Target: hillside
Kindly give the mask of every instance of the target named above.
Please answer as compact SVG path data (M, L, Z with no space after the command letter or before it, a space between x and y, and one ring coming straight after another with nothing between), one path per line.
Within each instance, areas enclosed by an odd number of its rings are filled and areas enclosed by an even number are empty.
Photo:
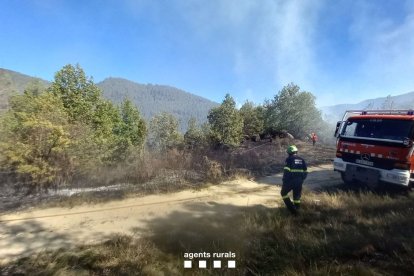
M375 109L414 109L414 91L396 96L381 97L372 99L365 100L355 104L341 104L330 106L326 106L321 108L325 120L332 122L335 122L341 119L343 115L346 110L352 110Z
M181 130L186 129L188 121L191 117L195 117L200 124L206 121L208 112L211 108L217 106L218 104L204 98L197 96L176 88L168 86L148 84L146 85L140 84L121 78L108 78L97 84L102 90L105 97L116 103L119 103L126 97L133 101L147 120L161 112L167 112L176 116L180 121L180 126Z
M167 112L172 114L178 118L180 122L180 128L183 132L187 127L188 120L192 117L196 118L199 123L204 123L207 119L207 114L210 109L218 104L206 99L173 87L161 85L144 84L140 84L121 78L108 78L96 85L102 90L104 96L116 104L120 103L123 99L127 97L135 103L144 117L148 121L155 115L161 112ZM0 110L6 109L8 105L8 99L11 94L16 93L22 93L29 83L36 81L41 81L46 87L50 83L44 80L9 70L0 68Z
M40 81L42 83L46 86L49 85L47 81L34 77L33 77L13 71L1 68L0 69L0 110L7 108L8 104L8 99L11 94L16 93L23 93L24 89L32 82L36 81Z

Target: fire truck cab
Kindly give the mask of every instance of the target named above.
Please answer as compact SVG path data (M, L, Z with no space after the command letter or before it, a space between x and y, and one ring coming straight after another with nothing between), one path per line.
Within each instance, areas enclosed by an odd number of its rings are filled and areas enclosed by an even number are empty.
M371 185L377 185L382 183L402 185L411 188L414 182L414 158L413 154L414 124L414 110L350 110L345 112L342 120L337 123L335 134L337 138L336 157L333 162L334 170L340 172L344 182L348 184L357 182L361 182Z

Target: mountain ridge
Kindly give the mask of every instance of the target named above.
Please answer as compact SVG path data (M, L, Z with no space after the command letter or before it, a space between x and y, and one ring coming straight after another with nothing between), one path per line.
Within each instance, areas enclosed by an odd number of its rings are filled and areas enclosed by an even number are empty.
M360 102L353 104L340 104L328 106L321 107L320 109L323 115L323 118L329 122L335 122L341 119L345 111L348 110L381 109L414 109L414 91L413 91L393 96L390 95L385 97L381 97L364 100Z
M170 113L177 117L180 123L180 130L185 131L188 121L191 117L196 118L199 123L203 123L207 121L207 115L209 110L219 104L210 100L175 87L167 85L153 84L142 84L120 77L108 77L96 84L102 91L103 96L118 105L125 98L129 98L139 109L144 118L148 121L155 115L164 112ZM345 103L320 107L324 119L329 122L335 122L341 119L346 110L355 109L381 109L385 108L402 109L414 109L414 90L400 95L374 98L365 100L354 104L349 104ZM22 93L29 83L35 80L39 81L47 87L51 82L42 79L4 68L0 68L0 111L7 108L8 97L14 93Z
M41 83L46 86L50 83L44 80L37 77L34 77L4 68L0 68L0 110L5 110L8 106L8 99L12 94L17 93L23 93L24 89L32 82L37 81L41 82Z
M144 118L148 121L155 115L164 112L172 113L179 121L180 130L185 132L189 118L195 118L200 124L206 122L209 110L219 104L207 99L172 86L153 84L142 84L120 77L109 77L95 84L101 89L103 97L118 105L124 98L129 98L138 108ZM41 82L47 87L51 82L14 71L8 69L0 68L0 110L5 110L8 106L8 98L15 93L22 93L29 83L36 80Z
M128 98L137 105L140 111L146 119L150 119L155 115L161 112L167 112L177 116L180 122L180 126L181 130L185 129L190 118L194 117L199 123L203 123L207 121L207 115L209 110L219 104L205 98L171 86L154 84L142 84L122 78L116 77L109 77L96 84L103 92L104 97L116 103L120 103L124 98Z

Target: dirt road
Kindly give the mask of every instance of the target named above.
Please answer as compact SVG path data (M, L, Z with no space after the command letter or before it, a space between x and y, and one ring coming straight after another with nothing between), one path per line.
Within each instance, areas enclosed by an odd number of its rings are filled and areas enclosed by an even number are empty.
M232 207L261 205L265 207L277 207L280 202L279 195L281 180L281 173L254 181L244 180L235 180L216 185L197 191L184 191L171 194L154 195L134 198L102 204L82 206L69 209L65 208L38 209L0 216L0 262L5 262L43 250L71 247L80 244L101 242L109 238L112 234L119 233L140 236L151 232L151 222L165 218L172 220L177 224L184 220L203 216L209 206L227 206L220 209L220 213L230 216L239 209ZM310 173L306 182L308 189L315 189L324 186L336 185L340 183L340 176L332 170L331 164L309 168ZM197 208L187 208L193 204L197 204ZM170 229L165 229L166 235ZM180 214L178 217L173 214Z

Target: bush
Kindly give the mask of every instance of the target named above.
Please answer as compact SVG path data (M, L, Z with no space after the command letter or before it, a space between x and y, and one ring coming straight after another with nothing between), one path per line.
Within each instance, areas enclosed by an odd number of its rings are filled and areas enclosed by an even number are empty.
M149 136L148 143L151 149L156 152L161 153L166 151L170 149L178 148L182 148L184 138L178 129L179 123L177 119L171 114L167 113L162 113L153 117L150 123Z
M218 161L210 160L207 156L203 156L203 170L205 173L206 180L216 183L220 181L223 175L223 170L221 165Z
M68 118L63 108L61 101L56 97L49 93L44 93L38 96L27 94L19 96L15 96L11 98L11 108L1 119L1 125L3 126L0 131L1 140L0 145L1 164L2 168L14 172L17 179L27 181L32 185L31 189L46 188L52 184L64 181L66 176L71 173L73 163L72 159L69 155L70 148L76 146L71 139L71 127L68 122Z

